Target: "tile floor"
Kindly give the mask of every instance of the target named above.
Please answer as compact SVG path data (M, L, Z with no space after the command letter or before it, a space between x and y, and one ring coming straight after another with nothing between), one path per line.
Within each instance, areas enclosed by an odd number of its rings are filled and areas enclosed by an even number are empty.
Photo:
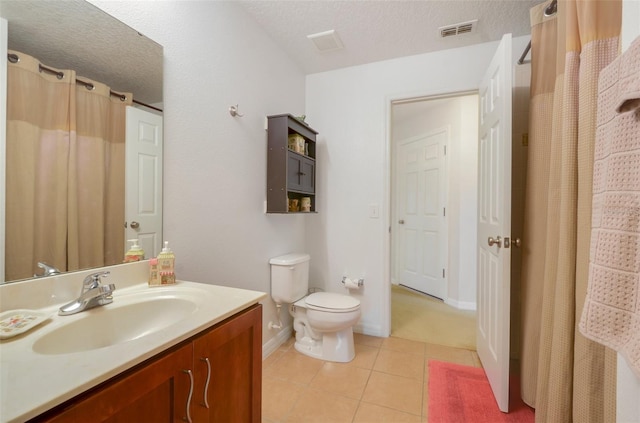
M295 351L292 338L263 361L262 419L263 423L292 422L308 423L315 422L325 423L352 422L428 422L428 373L427 360L432 359L479 367L480 362L475 351L430 344L393 337L381 338L354 334L356 356L351 363L333 363L307 357Z

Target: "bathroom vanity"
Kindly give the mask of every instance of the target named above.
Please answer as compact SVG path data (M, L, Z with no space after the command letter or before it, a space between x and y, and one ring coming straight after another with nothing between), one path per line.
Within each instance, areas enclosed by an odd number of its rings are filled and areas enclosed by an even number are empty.
M267 295L260 292L182 281L173 286L148 288L145 283L126 283L124 279L135 282L145 275L147 262L111 267L110 281L116 285L112 304L85 311L72 316L57 316L57 307L76 292L84 276L84 272L39 280L41 286L31 299L34 309L41 302L54 297L59 303L37 309L53 316L27 333L0 342L1 397L0 422L89 422L93 421L124 422L136 421L259 422L261 418L262 306L258 303ZM10 305L8 298L24 303L31 296L20 290L19 282L0 287L0 311L18 308Z

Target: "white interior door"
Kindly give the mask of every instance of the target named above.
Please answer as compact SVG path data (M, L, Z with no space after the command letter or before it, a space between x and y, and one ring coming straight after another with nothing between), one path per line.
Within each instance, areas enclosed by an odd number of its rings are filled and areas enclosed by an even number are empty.
M160 251L162 240L162 197L163 157L163 117L135 107L127 107L126 118L126 160L125 179L126 191L125 216L126 222L125 239L131 239L138 238L147 258L156 257Z
M446 166L445 153L450 131L445 127L426 134L398 142L396 158L396 211L397 221L395 226L398 237L396 245L397 266L399 283L441 299L445 299L447 287L445 269L447 254L447 237L445 220Z
M478 210L478 275L477 348L479 356L501 411L508 412L509 401L509 341L510 319L510 237L511 215L511 109L512 87L512 45L511 34L505 34L480 85L479 147Z

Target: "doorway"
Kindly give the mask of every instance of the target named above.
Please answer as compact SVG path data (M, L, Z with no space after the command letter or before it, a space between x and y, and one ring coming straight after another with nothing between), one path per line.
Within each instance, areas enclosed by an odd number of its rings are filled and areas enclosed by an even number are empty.
M469 92L444 96L393 101L391 107L391 278L393 285L401 284L441 299L446 303L460 309L474 310L476 298L476 254L475 249L477 226L477 137L478 95ZM411 234L407 236L408 211L412 219L419 216L418 230L410 228ZM421 287L407 278L411 272L428 281Z
M435 297L434 309L426 313L431 317L445 309L471 319L471 330L475 332L476 280L476 255L475 250L477 226L477 160L478 96L474 91L443 96L391 101L390 189L391 241L390 267L393 286L391 297L398 296L398 286L408 287L417 292ZM392 328L401 333L393 322L408 311L396 309L402 301L392 301ZM432 304L425 300L426 307Z

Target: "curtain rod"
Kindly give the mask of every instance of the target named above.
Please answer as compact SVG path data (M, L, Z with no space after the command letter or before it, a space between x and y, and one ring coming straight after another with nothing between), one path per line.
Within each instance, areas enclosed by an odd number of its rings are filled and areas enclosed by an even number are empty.
M544 16L549 17L555 15L557 12L557 0L552 0L549 4L545 9L544 12ZM524 51L520 57L517 63L520 65L522 65L526 56L530 50L531 48L531 42L530 40Z
M531 48L531 42L530 40L524 51L520 57L517 63L521 66L524 62L524 60Z
M54 75L59 79L62 79L64 76L64 72L53 69L45 66L39 63L39 70L40 72L44 71ZM132 102L139 105L161 112L163 112L163 110L159 108L155 107L132 98ZM84 81L80 79L76 78L76 82L79 83L91 91L94 87L94 84ZM19 56L10 52L7 56L9 61L12 63L17 63L19 60ZM110 95L120 98L121 101L125 101L127 97L123 94L110 90Z

